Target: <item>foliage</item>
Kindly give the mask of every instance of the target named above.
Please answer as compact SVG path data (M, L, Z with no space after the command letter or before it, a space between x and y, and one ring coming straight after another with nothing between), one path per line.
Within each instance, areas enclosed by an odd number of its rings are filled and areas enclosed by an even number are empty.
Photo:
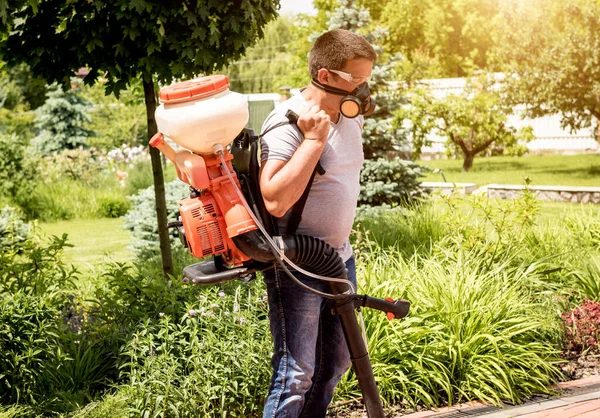
M353 236L353 247L359 256L372 250L372 243L383 249L395 248L407 259L417 253L424 255L430 254L436 243L443 239L445 232L445 226L443 220L435 210L431 200L405 207L396 207L392 208L386 205L374 207L362 206L357 209L356 226Z
M567 351L570 353L597 352L598 350L598 343L600 339L600 301L584 300L583 304L570 312L564 313L562 317L564 322L565 334L565 340L564 344Z
M0 250L3 253L16 250L16 253L19 253L22 246L25 243L30 240L31 226L23 221L15 209L8 206L0 209Z
M411 134L416 157L420 154L421 148L429 143L428 135L435 134L446 138L449 148L463 156L463 171L469 171L473 164L474 157L493 147L501 149L509 155L516 153L521 155L526 150L520 145L533 139L533 132L531 127L526 127L517 132L515 128L506 124L507 117L512 111L508 106L504 105L499 95L488 87L484 85L478 88L470 87L461 95L450 94L443 98L436 98L427 89L419 88L413 90L409 97L409 105L398 112L396 123L401 126L404 120L408 120L410 125L409 129Z
M158 227L156 223L155 215L156 211L153 186L152 186L131 197L130 198L133 204L133 208L124 216L125 228L132 231L133 244L133 248L137 255L143 259L149 257L158 251ZM179 216L179 201L189 194L189 186L176 179L175 181L165 184L165 191L168 213L168 221L173 222L177 220ZM170 241L172 245L179 240L177 235L171 234Z
M3 107L13 110L21 110L36 109L44 103L47 88L46 83L42 78L36 77L32 74L31 69L27 64L18 64L10 67L0 60L0 94L5 100L0 99L3 103Z
M66 354L61 348L58 333L60 323L61 309L65 305L67 292L73 287L72 282L77 272L65 268L60 258L63 249L66 245L66 235L61 238L53 237L49 244L41 243L36 234L32 233L31 227L21 221L13 210L5 208L0 214L0 315L3 326L0 330L0 349L3 354L0 358L0 401L7 402L38 403L41 395L50 391L49 377L56 372L55 366L66 360Z
M88 126L96 135L88 139L88 144L100 150L105 151L125 146L132 147L144 143L147 135L146 128L146 115L143 94L141 90L141 83L133 81L130 87L121 92L118 99L111 95L107 97L104 93L105 79L99 79L91 86L82 86L81 95L93 104L90 114L91 122Z
M359 265L366 286L361 290L379 297L393 296L411 301L411 312L405 320L389 323L382 313L365 310L365 320L371 357L382 398L387 404L407 403L412 406L419 404L431 406L446 402L450 404L472 399L479 399L498 404L503 400L518 402L539 391L548 392L547 386L559 376L556 345L557 321L543 305L532 302L527 285L540 272L526 267L509 268L510 256L490 267L483 256L488 248L477 248L470 250L437 247L434 256L425 258L416 256L405 262L396 250L371 252ZM340 396L358 396L355 376L351 373L342 383Z
M229 77L231 90L243 93L267 93L278 92L280 88L286 86L282 77L289 69L293 51L290 47L293 40L293 22L288 18L282 16L266 25L264 29L264 37L256 43L256 45L248 49L241 60L236 61L226 68L225 72Z
M504 71L511 75L506 80L512 103L526 104L526 116L535 117L560 113L562 117L562 125L574 129L592 126L593 117L600 120L600 58L597 53L600 48L600 6L598 2L582 0L556 1L539 1L521 2L505 11L506 28L498 48L499 59L504 63Z
M79 182L84 186L93 186L97 184L100 175L103 169L99 156L93 149L77 148L73 149L67 149L42 159L41 166L41 172L44 182L49 183L60 181L62 179L68 179Z
M276 16L277 1L269 0L242 4L235 7L227 3L201 4L120 1L105 3L101 2L81 3L62 2L57 6L54 1L43 0L34 2L17 1L8 8L8 22L4 29L11 29L1 49L8 62L28 62L33 72L51 81L64 80L67 69L76 70L85 62L90 71L85 81L91 85L101 74L107 77L106 88L108 92L119 92L140 74L148 81L154 73L159 82L168 84L174 77L191 78L200 73L209 72L226 64L232 58L237 59L263 32L262 27Z
M38 295L28 294L22 290L10 293L0 293L0 316L3 326L0 332L0 348L3 354L0 358L0 400L4 403L36 403L36 395L44 391L44 387L47 383L42 379L54 371L48 368L52 359L64 359L58 348L57 324L58 310L52 306L55 302L52 295Z
M0 108L0 134L16 135L25 140L29 141L34 135L34 123L35 115L31 112L18 112L10 110L4 108Z
M34 191L35 185L39 176L36 159L27 152L27 142L15 135L7 135L0 133L0 196L5 196L19 203Z
M38 110L38 115L35 121L36 127L41 132L31 141L34 147L42 156L51 155L67 149L73 149L87 145L87 138L94 134L85 127L90 121L88 114L90 103L81 98L75 90L64 92L61 86L54 84L49 89L46 102Z
M588 260L586 262L580 263L581 267L573 270L570 279L573 281L572 286L579 291L581 297L584 298L600 302L600 257L595 257L585 254L582 256ZM596 233L595 235L596 241L600 241L600 234ZM591 225L592 229L594 227L598 228L599 224L597 223ZM596 247L600 247L600 245L596 245ZM586 248L584 245L582 248Z
M394 205L405 205L421 198L427 194L425 190L420 186L420 179L428 169L411 161L397 159L393 160L387 160L380 158L376 160L366 160L360 174L360 193L358 201L361 204L373 206L379 206L383 204Z
M267 308L263 295L264 289L259 283L248 286L237 286L233 292L218 292L214 288L189 306L186 314L175 320L166 314L158 319L146 320L135 332L123 351L126 363L121 367L132 397L128 408L131 415L160 414L171 411L181 416L220 416L226 411L227 416L249 416L259 413L263 406L266 386L270 375L267 359L271 349L267 323Z
M506 5L490 0L466 0L462 1L444 0L392 0L385 2L370 0L361 0L361 4L365 5L371 12L376 24L384 27L390 31L385 46L390 54L401 53L411 63L419 67L420 62L427 64L420 76L426 78L461 77L472 73L477 69L494 70L490 61L496 38L495 34L502 30L501 12Z

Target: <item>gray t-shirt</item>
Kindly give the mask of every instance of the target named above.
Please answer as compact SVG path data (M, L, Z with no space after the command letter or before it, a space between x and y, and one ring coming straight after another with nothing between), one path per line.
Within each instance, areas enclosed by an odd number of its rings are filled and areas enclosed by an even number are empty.
M321 165L327 172L323 175L316 174L305 205L297 233L313 236L322 239L336 249L344 261L350 258L352 254L349 238L352 229L360 187L359 177L364 158L361 136L362 125L364 120L362 116L350 120L341 115L338 124L331 122L328 140L320 160ZM292 124L274 129L261 138L261 162L268 160L288 161L304 139L299 129ZM263 132L276 124L287 120L285 114L289 108L298 114L306 111L308 105L300 93L273 109L261 128ZM291 210L278 220L280 232L284 233Z

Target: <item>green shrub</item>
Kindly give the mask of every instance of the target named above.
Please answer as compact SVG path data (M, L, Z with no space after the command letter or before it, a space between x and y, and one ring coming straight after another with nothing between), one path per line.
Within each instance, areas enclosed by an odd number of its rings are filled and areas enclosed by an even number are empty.
M125 195L130 196L134 195L143 190L153 186L153 179L152 168L150 162L146 160L136 161L131 168L128 169L128 175L125 184ZM170 172L165 172L165 181L172 180L176 177L169 176Z
M20 201L26 196L34 193L35 188L39 175L38 171L36 167L37 163L36 159L31 156L27 153L27 142L14 134L8 135L0 133L0 196L5 196L14 201Z
M28 142L34 135L34 122L35 114L32 112L21 112L4 108L0 108L0 133L7 135L16 135Z
M158 236L158 227L156 219L156 207L155 202L154 187L152 186L131 197L133 207L123 218L125 222L125 228L132 231L133 244L133 248L139 259L145 259L150 257L157 252L159 247ZM183 198L189 195L189 186L178 180L165 184L165 196L166 200L168 221L171 222L178 220L179 216L179 201ZM181 245L175 230L171 236L171 245Z
M123 216L127 213L131 206L131 202L124 196L120 195L106 195L99 198L97 204L98 208L97 213L98 217L117 218Z
M405 320L389 322L381 312L365 310L365 321L372 362L382 397L387 404L406 402L412 405L421 404L432 406L475 399L498 403L503 400L518 402L537 392L547 392L549 385L559 377L557 348L560 331L557 319L559 312L549 312L546 305L533 302L527 284L540 273L530 268L509 268L510 260L506 259L490 268L481 256L488 248L477 251L445 249L440 247L434 256L425 258L417 256L406 262L397 249L368 254L357 266L365 284L360 290L375 296L408 299L412 304L410 313ZM346 397L359 395L355 377L352 373L342 381L338 396Z
M443 221L430 203L423 203L405 207L398 207L392 208L386 205L377 207L361 206L357 211L355 232L353 236L353 247L361 251L370 251L377 247L386 248L393 247L402 252L406 257L410 257L417 252L428 253L436 242L441 240L445 232Z
M55 371L49 367L51 361L57 362L64 361L64 353L60 352L57 331L60 312L56 305L56 301L53 295L41 295L29 294L23 290L9 293L0 293L0 320L2 324L0 331L0 350L2 354L0 358L0 400L4 403L36 403L40 401L39 395L48 390L48 384L47 377Z
M102 181L104 176L100 176L104 168L98 154L94 150L80 148L68 149L46 157L42 159L41 169L44 182L47 184L66 179L72 180L82 184L84 186L93 187L102 186Z
M32 227L31 225L24 222L15 209L8 206L0 209L0 254L5 254L10 252L12 254L19 254L21 248L30 238Z
M61 312L67 300L67 292L73 288L72 283L76 272L66 268L59 258L66 243L66 235L61 238L53 237L48 244L42 243L32 229L21 221L13 210L6 208L0 212L0 235L2 239L0 249L0 336L0 401L5 402L39 403L42 394L50 389L49 378L57 370L49 365L65 362L66 356L60 345L59 331L61 320Z
M399 159L389 161L382 158L375 160L366 160L361 171L360 178L361 188L358 203L362 205L379 206L384 204L393 205L404 205L424 197L427 193L420 185L420 178L424 176L428 169L413 162Z
M138 327L123 351L124 363L122 367L123 375L127 380L125 387L129 397L127 409L132 416L160 416L164 415L218 417L225 415L244 417L258 415L262 409L270 375L268 358L271 350L271 343L268 337L267 310L264 294L264 288L259 281L248 285L240 285L218 292L218 288L212 287L187 307L187 312L174 317L157 313Z
M76 90L63 91L61 86L54 84L48 89L46 102L37 110L38 116L35 121L36 127L40 132L31 142L33 147L42 155L52 155L66 149L74 149L87 146L87 138L94 134L85 127L91 121L87 113L91 104L79 96Z

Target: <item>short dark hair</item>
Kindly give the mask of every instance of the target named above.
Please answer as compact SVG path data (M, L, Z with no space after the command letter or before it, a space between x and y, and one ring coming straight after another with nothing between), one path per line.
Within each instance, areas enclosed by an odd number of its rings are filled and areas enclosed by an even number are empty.
M374 49L368 41L362 36L347 30L341 29L336 29L324 33L317 38L309 54L308 61L308 66L309 72L312 78L317 78L318 71L322 68L335 70L339 70L344 66L347 61L357 58L366 58L375 63L377 55Z

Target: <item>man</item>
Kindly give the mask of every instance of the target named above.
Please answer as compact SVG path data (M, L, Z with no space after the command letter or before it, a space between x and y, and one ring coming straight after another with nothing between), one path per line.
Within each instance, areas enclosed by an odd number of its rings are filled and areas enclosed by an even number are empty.
M265 121L262 131L287 120L285 114L290 109L299 115L297 126L288 125L271 130L262 138L260 184L267 210L278 219L280 233L285 233L291 210L303 193L318 162L326 173L315 175L296 233L320 238L335 248L345 262L349 280L356 284L355 264L349 240L359 193L359 174L364 159L361 136L364 114L369 105L368 83L376 56L374 49L364 38L346 30L334 30L325 33L316 40L309 55L309 71L312 79L311 84L300 93L278 106ZM352 365L339 319L333 315L326 299L300 288L276 266L274 270L265 272L269 303L269 315L274 344L272 361L273 373L263 417L324 417L339 378ZM295 276L308 285L322 292L329 292L329 284L295 272ZM362 110L349 115L345 109L354 107ZM347 94L357 99L346 101Z

